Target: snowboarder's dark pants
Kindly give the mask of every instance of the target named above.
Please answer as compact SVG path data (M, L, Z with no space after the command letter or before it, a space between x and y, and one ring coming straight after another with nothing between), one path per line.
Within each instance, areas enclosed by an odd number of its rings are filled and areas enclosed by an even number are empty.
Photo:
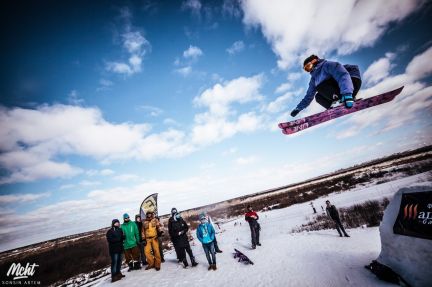
M120 273L121 269L122 261L122 253L110 253L111 261L111 276L113 277L119 273Z
M221 250L219 248L218 245L216 238L216 236L214 240L213 243L214 241L215 251L217 252Z
M144 252L144 244L142 243L138 243L138 247L140 252L140 260L143 265L146 265L147 264L146 259Z
M211 243L204 243L202 244L204 251L206 255L207 260L210 266L211 265L213 264L216 265L216 257L215 253L214 242L209 242Z
M184 262L185 260L186 262L186 252L189 256L192 264L195 260L193 253L189 244L189 242L186 246L178 247L176 248L178 253L178 259Z
M259 224L251 224L250 227L251 233L251 237L252 245L254 248L257 244L261 243L259 241L260 230L260 228Z
M337 81L332 78L324 81L317 86L317 93L315 96L316 101L322 106L327 109L329 109L334 101L340 99L340 89ZM352 77L351 80L352 80L354 89L353 95L354 100L357 94L360 89L362 82L359 78ZM334 98L334 95L337 95L337 98Z
M164 256L163 252L162 241L161 237L158 237L159 248L161 260L164 260Z
M333 219L335 223L336 227L337 230L340 236L342 236L342 231L344 235L348 235L347 234L340 220L341 219Z

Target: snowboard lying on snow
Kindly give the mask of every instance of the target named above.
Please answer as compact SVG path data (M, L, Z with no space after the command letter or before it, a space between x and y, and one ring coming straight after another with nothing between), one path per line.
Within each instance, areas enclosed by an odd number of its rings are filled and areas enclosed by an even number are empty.
M238 250L236 249L234 249L235 253L234 254L234 258L237 259L238 257L238 262L242 262L246 264L250 264L252 265L254 264L248 257Z
M289 122L281 123L277 126L282 129L283 134L289 135L333 119L378 105L386 103L391 101L401 92L404 87L403 86L398 89L365 99L357 100L352 108L348 109L343 104L338 106L316 114L295 120Z

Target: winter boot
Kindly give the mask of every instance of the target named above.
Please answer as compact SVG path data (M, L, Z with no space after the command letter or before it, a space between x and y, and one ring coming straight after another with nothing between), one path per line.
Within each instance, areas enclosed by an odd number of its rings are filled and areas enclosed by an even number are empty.
M213 265L211 265L213 264L209 265L208 270L209 271L213 269Z
M127 271L128 272L132 271L134 268L133 263L131 260L128 264L129 267Z
M119 276L124 277L126 276L124 275L120 272L119 273L118 272Z
M148 265L145 269L145 270L149 270L155 267L153 266Z
M134 270L138 270L141 269L141 266L139 261L135 261L133 262L134 266Z
M218 249L215 250L216 253L223 253L223 251L218 248Z
M261 243L257 243L258 246L261 246Z
M195 260L195 258L193 258L192 257L191 262L192 267L194 267L198 265L198 264Z
M347 234L343 235L346 237L351 237Z
M189 265L185 257L182 262L184 266L184 268L187 268Z
M215 272L217 269L216 264L213 264L212 270L213 269Z
M252 249L256 249L256 246L254 245L252 245Z

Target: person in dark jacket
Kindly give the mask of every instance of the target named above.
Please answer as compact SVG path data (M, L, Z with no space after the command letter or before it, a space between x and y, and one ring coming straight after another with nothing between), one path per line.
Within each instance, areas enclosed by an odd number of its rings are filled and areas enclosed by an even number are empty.
M257 213L254 211L250 205L247 206L247 211L245 215L245 219L249 224L251 232L252 249L256 249L256 245L261 246L261 244L259 240L260 230L261 228L259 223L258 222L259 217Z
M165 261L164 257L162 241L163 241L162 239L164 235L164 231L162 230L161 229L158 233L158 240L161 260L161 263L164 263ZM156 215L156 219L162 224L159 217L157 216Z
M141 235L142 229L142 220L140 215L138 214L136 215L135 216L135 222L137 226L139 234L139 241L138 246L140 253L140 260L143 266L147 265L146 256L145 258L144 250L144 246L142 238L142 233Z
M305 96L297 106L291 113L291 116L294 117L301 111L310 105L315 96L316 102L326 109L330 109L334 102L338 100L344 104L346 108L352 108L357 94L360 89L362 83L359 68L355 65L343 65L337 62L329 61L322 59L315 55L312 55L304 60L304 70L310 73L311 77L308 89Z
M339 213L335 206L331 204L329 200L327 200L326 203L326 212L329 217L331 217L334 222L335 222L336 228L341 238L342 236L342 231L345 237L350 237L346 232L341 222L339 215Z
M188 266L187 258L186 257L186 253L190 256L191 265L194 267L198 265L196 261L190 246L189 241L187 234L189 228L187 224L178 212L176 208L172 208L171 212L171 216L168 222L168 229L170 237L176 251L179 262L182 262L185 268Z
M123 241L125 237L121 228L120 227L120 223L118 219L113 219L112 222L111 228L107 231L106 236L108 243L111 260L111 272L112 282L120 280L124 276L121 272L122 259L123 247Z

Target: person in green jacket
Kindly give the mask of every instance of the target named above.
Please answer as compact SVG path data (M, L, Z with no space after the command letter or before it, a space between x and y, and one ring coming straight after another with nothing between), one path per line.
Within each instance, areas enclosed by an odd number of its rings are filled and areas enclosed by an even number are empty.
M123 216L124 221L121 227L125 237L123 244L126 262L129 267L128 272L132 270L136 270L141 268L139 260L140 255L138 245L140 241L138 228L135 222L131 221L129 216L126 212Z

